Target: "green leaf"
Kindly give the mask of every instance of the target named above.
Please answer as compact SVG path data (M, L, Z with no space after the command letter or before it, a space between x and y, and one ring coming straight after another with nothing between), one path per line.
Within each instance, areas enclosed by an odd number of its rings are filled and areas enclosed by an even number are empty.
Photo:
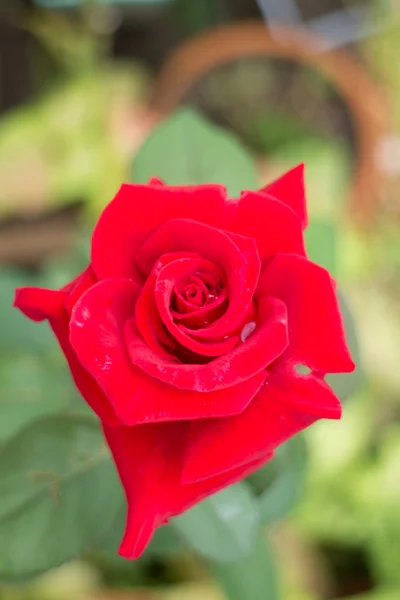
M65 364L61 351L57 352L57 343L54 337L53 343L55 351L52 356L42 355L18 354L5 357L0 355L0 444L5 443L31 422L51 414L70 411L76 412L85 406L84 401L80 398Z
M25 577L50 568L79 555L110 526L120 505L120 485L97 423L85 418L51 416L35 423L23 431L2 448L0 455L0 576L10 578Z
M352 373L328 374L325 379L332 388L340 400L344 401L360 387L363 381L364 377L361 361L360 352L357 334L353 317L344 295L339 290L338 295L346 336L347 343L352 357L356 365L356 369Z
M218 561L232 561L241 559L251 552L257 536L259 521L259 513L256 501L252 496L249 486L244 482L229 487L215 494L171 521L172 527L188 545L202 555L210 559Z
M276 451L276 455L272 460L271 465L275 463L276 475L272 481L258 497L259 507L263 524L269 525L276 521L281 519L287 515L297 503L303 490L307 463L307 452L305 442L301 435L297 435L278 448Z
M279 468L279 461L273 459L269 461L261 467L252 473L246 478L246 482L252 487L253 493L257 496L264 492L266 488L272 484L275 480L278 474Z
M185 108L178 111L174 116L157 127L147 139L134 159L132 171L133 181L137 183L145 183L153 176L159 177L171 185L189 185L209 183L218 183L226 186L231 197L239 196L243 189L256 189L259 184L255 165L252 159L236 138L226 131L212 125L190 109Z
M335 226L331 221L320 219L312 219L308 227L305 232L305 236L307 252L310 260L324 267L330 272L332 276L335 276L336 267L337 245L337 232Z
M266 542L260 535L251 553L241 561L227 564L219 563L212 563L210 567L216 578L229 600L277 600L278 596L278 585L275 567L271 550L268 546Z

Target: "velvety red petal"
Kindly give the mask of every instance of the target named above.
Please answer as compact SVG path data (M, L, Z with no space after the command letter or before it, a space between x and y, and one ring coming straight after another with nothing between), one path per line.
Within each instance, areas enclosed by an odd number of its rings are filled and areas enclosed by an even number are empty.
M340 401L336 396L328 384L324 381L323 377L311 373L306 375L299 374L294 371L282 369L279 360L276 364L271 370L269 378L270 385L277 388L291 398L297 409L304 413L315 415L319 418L334 419L340 419L342 412Z
M202 258L197 253L185 252L165 253L157 262L145 283L136 304L135 312L136 324L142 336L150 348L156 351L161 355L168 358L169 354L166 348L172 350L176 345L176 343L166 329L156 305L154 293L157 276L161 269L168 263L181 258ZM226 292L225 289L221 297L221 302L217 302L209 305L190 314L180 315L171 310L171 313L175 321L191 327L203 325L204 320L210 319L214 316L219 317L226 308L225 306Z
M178 364L162 357L147 346L139 336L133 322L129 321L125 329L125 336L127 348L132 363L152 377L171 385L186 390L191 390L205 393L226 388L231 388L266 370L268 366L282 354L288 343L287 333L286 310L284 303L274 298L269 298L262 302L259 308L261 323L249 337L228 353L205 364Z
M230 228L233 231L255 239L257 243L258 253L263 264L267 261L277 252L305 255L305 249L301 224L297 215L287 206L273 197L261 192L244 192L237 203Z
M166 329L160 317L155 301L154 292L156 280L158 273L163 266L169 262L181 258L201 258L195 253L171 253L169 254L164 254L148 277L141 291L135 307L135 312L136 324L143 338L149 347L156 351L161 355L168 358L170 354L166 349L172 349L177 345Z
M124 184L111 202L104 210L93 233L91 254L93 269L98 279L123 277L140 278L135 266L134 259L138 248L153 230L166 220L178 217L193 219L218 227L225 223L225 205L227 197L225 188L218 185L208 185L188 187L176 187L156 185L136 185Z
M197 482L185 484L180 482L175 511L170 515L173 516L179 514L216 492L243 479L265 464L274 456L274 452L260 453L257 458L248 460L239 467L226 471L215 476Z
M267 373L261 373L229 390L222 390L207 394L182 390L148 376L130 362L125 345L123 331L125 324L131 317L135 301L139 290L133 281L118 279L99 282L84 294L74 307L70 323L70 341L80 361L96 380L109 399L117 415L125 425L194 419L232 414L236 414L253 398L264 382Z
M165 254L188 252L195 253L214 264L219 266L229 274L227 267L238 270L241 274L245 270L245 258L228 234L219 229L197 221L181 218L175 218L162 223L145 241L138 250L135 261L140 271L147 275L151 272L158 259Z
M14 305L20 309L26 316L35 321L48 320L56 336L69 365L72 376L76 386L88 404L101 420L111 426L119 425L120 423L107 399L88 372L83 368L69 342L69 316L65 306L69 294L63 291L56 291L38 288L22 288L17 291Z
M162 186L166 184L160 179L156 177L153 177L149 180L148 185Z
M266 267L262 273L257 291L257 298L266 295L280 298L287 305L288 315L289 339L290 343L283 359L290 360L295 364L303 364L309 367L312 371L325 373L350 372L355 368L347 347L344 329L335 290L335 283L326 270L301 256L278 254Z
M171 353L168 349L172 350L176 344L167 331L160 317L154 298L154 290L156 274L152 272L149 276L141 291L135 307L135 323L141 335L148 346L166 359L171 359Z
M243 478L269 460L273 454L266 454L254 461L250 461L240 468L202 482L188 485L181 485L180 481L182 461L188 430L187 423L148 425L131 428L124 427L116 430L104 427L105 436L113 455L126 496L128 508L125 533L119 551L122 556L129 559L138 558L146 548L156 528L169 520L171 516L179 514L216 491Z
M105 437L112 453L126 496L128 508L125 533L119 551L122 556L132 559L139 557L149 542L155 530L167 517L168 509L181 465L181 452L187 432L187 423L144 425L129 428L123 427L116 430L104 426Z
M266 384L245 410L239 415L229 418L192 422L189 441L185 456L182 478L184 484L193 483L237 468L251 460L256 460L267 452L271 452L278 446L320 418L340 418L340 404L328 386L322 381L310 375L305 382L299 383L296 377L283 388L277 386L282 382L268 379Z
M31 320L36 322L40 322L47 319L59 317L63 312L65 295L62 291L46 289L35 287L25 287L16 289L15 299L13 306L19 309L26 316Z
M193 336L193 331L201 328L213 322L222 317L222 315L227 311L228 299L226 291L224 288L220 293L217 299L189 313L179 313L173 310L170 312L175 323L182 325L186 328L185 331L190 332Z
M159 257L166 253L187 251L198 253L204 258L215 264L225 271L227 279L225 283L229 299L229 306L225 314L213 324L203 330L199 329L192 336L198 339L217 342L233 332L243 320L251 303L253 294L258 281L260 269L260 263L255 240L248 239L225 232L198 222L182 219L174 219L164 223L149 237L139 250L136 256L137 267L144 273L149 273Z
M307 213L305 192L304 171L304 164L300 164L292 169L276 180L264 187L261 191L273 196L293 210L299 218L302 225L303 229L307 227Z
M246 261L246 270L244 275L242 288L229 295L229 301L230 309L225 312L219 319L205 328L199 329L192 333L192 337L199 340L217 340L228 332L231 333L235 331L237 327L246 322L246 316L252 312L252 299L258 283L260 272L261 264L255 239L245 237L231 232L225 232L239 249Z
M94 274L90 265L76 278L76 279L63 289L64 292L66 292L65 297L65 307L69 315L70 315L73 307L76 302L84 292L97 282L96 281Z
M236 344L238 340L237 336L223 337L218 341L208 341L200 342L192 338L192 331L174 322L170 308L173 291L177 282L202 269L207 269L208 262L201 258L184 258L169 263L160 269L156 277L154 292L155 301L162 321L166 328L173 338L186 348L197 354L211 357L218 356L230 351Z

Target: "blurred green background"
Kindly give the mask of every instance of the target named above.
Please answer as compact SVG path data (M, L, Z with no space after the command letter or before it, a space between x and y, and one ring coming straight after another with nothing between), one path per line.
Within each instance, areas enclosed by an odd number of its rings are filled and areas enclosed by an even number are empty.
M261 19L260 5L251 0L89 0L0 0L0 477L0 594L5 600L224 600L339 600L400 600L400 90L400 9L394 1L299 0L301 40L294 31L279 34L267 21L264 32L279 44L309 47L309 22L335 12L363 8L368 19L359 26L364 33L340 49L340 58L316 49L317 60L312 66L293 51L286 57L263 54L233 59L221 67L211 62L219 42L204 47L212 67L188 88L178 104L187 106L159 125L157 114L199 61L195 49L182 67L176 60L167 75L163 67L169 53L207 28ZM153 174L172 184L219 180L235 196L243 188L254 188L304 160L311 220L306 242L311 258L330 269L339 285L349 340L359 368L354 376L330 381L345 404L342 422L320 422L282 450L268 468L248 479L263 512L263 537L250 558L241 558L236 580L227 566L212 559L248 542L234 523L215 522L212 503L171 529L163 528L142 560L131 564L115 556L122 516L122 498L113 482L114 473L100 451L98 432L69 379L62 357L46 325L32 324L11 308L14 287L21 285L61 286L78 272L87 262L90 226L124 180L143 181ZM96 458L85 479L87 498L94 497L105 528L97 532L98 521L91 519L92 503L74 505L75 482L65 491L72 507L68 518L55 502L49 522L39 527L50 508L26 487L42 477L57 496L57 484L47 472L31 472L29 462L47 426L60 455L74 461L81 447ZM336 77L327 78L326 65L332 65L359 100L353 104ZM54 558L47 542L49 536L60 540L60 550ZM34 575L67 557L76 558L46 573ZM245 42L232 34L232 48ZM383 23L369 33L366 23ZM74 522L74 537L66 537ZM190 552L181 543L189 539ZM262 494L268 480L268 496Z

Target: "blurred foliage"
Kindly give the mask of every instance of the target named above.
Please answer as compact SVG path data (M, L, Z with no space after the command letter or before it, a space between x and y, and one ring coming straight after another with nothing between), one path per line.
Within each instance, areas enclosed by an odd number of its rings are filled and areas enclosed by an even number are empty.
M85 71L70 77L68 81L28 106L17 109L3 118L0 125L0 215L23 210L30 212L83 200L98 211L115 193L121 181L126 180L130 156L141 127L136 126L146 76L132 64L117 68L109 66Z
M134 159L132 167L132 178L135 183L145 183L155 174L170 185L189 185L216 182L226 186L229 196L238 197L243 189L257 189L258 179L256 168L252 159L239 142L229 133L221 129L217 129L189 109L181 109L170 119L156 128L148 137Z
M243 482L226 488L195 506L171 521L172 527L188 545L200 554L216 562L228 562L239 561L246 558L252 551L259 532L260 518L260 512L257 501L251 493L251 488Z
M58 9L69 8L74 8L82 6L85 3L81 0L34 0L35 4L44 8ZM129 5L163 4L162 3L170 2L172 0L93 0L99 5L116 5L118 6Z

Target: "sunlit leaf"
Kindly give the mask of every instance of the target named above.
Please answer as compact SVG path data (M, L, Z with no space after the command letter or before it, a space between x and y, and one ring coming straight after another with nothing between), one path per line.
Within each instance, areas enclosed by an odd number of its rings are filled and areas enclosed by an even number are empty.
M171 520L171 525L184 541L197 552L210 559L223 562L241 559L250 553L256 541L260 517L256 501L252 495L249 486L243 482L229 487L210 497L178 517Z
M307 457L305 441L301 435L297 435L276 450L276 455L269 464L273 465L276 470L276 474L273 480L262 492L258 497L258 501L262 522L269 525L278 520L286 516L297 504L301 496L303 490L307 464Z
M210 183L225 184L231 197L238 196L243 189L257 189L258 179L253 159L234 136L226 131L212 125L190 109L185 108L180 110L172 117L157 127L149 136L135 157L132 168L132 178L135 183L145 183L155 175L171 185L188 185Z

